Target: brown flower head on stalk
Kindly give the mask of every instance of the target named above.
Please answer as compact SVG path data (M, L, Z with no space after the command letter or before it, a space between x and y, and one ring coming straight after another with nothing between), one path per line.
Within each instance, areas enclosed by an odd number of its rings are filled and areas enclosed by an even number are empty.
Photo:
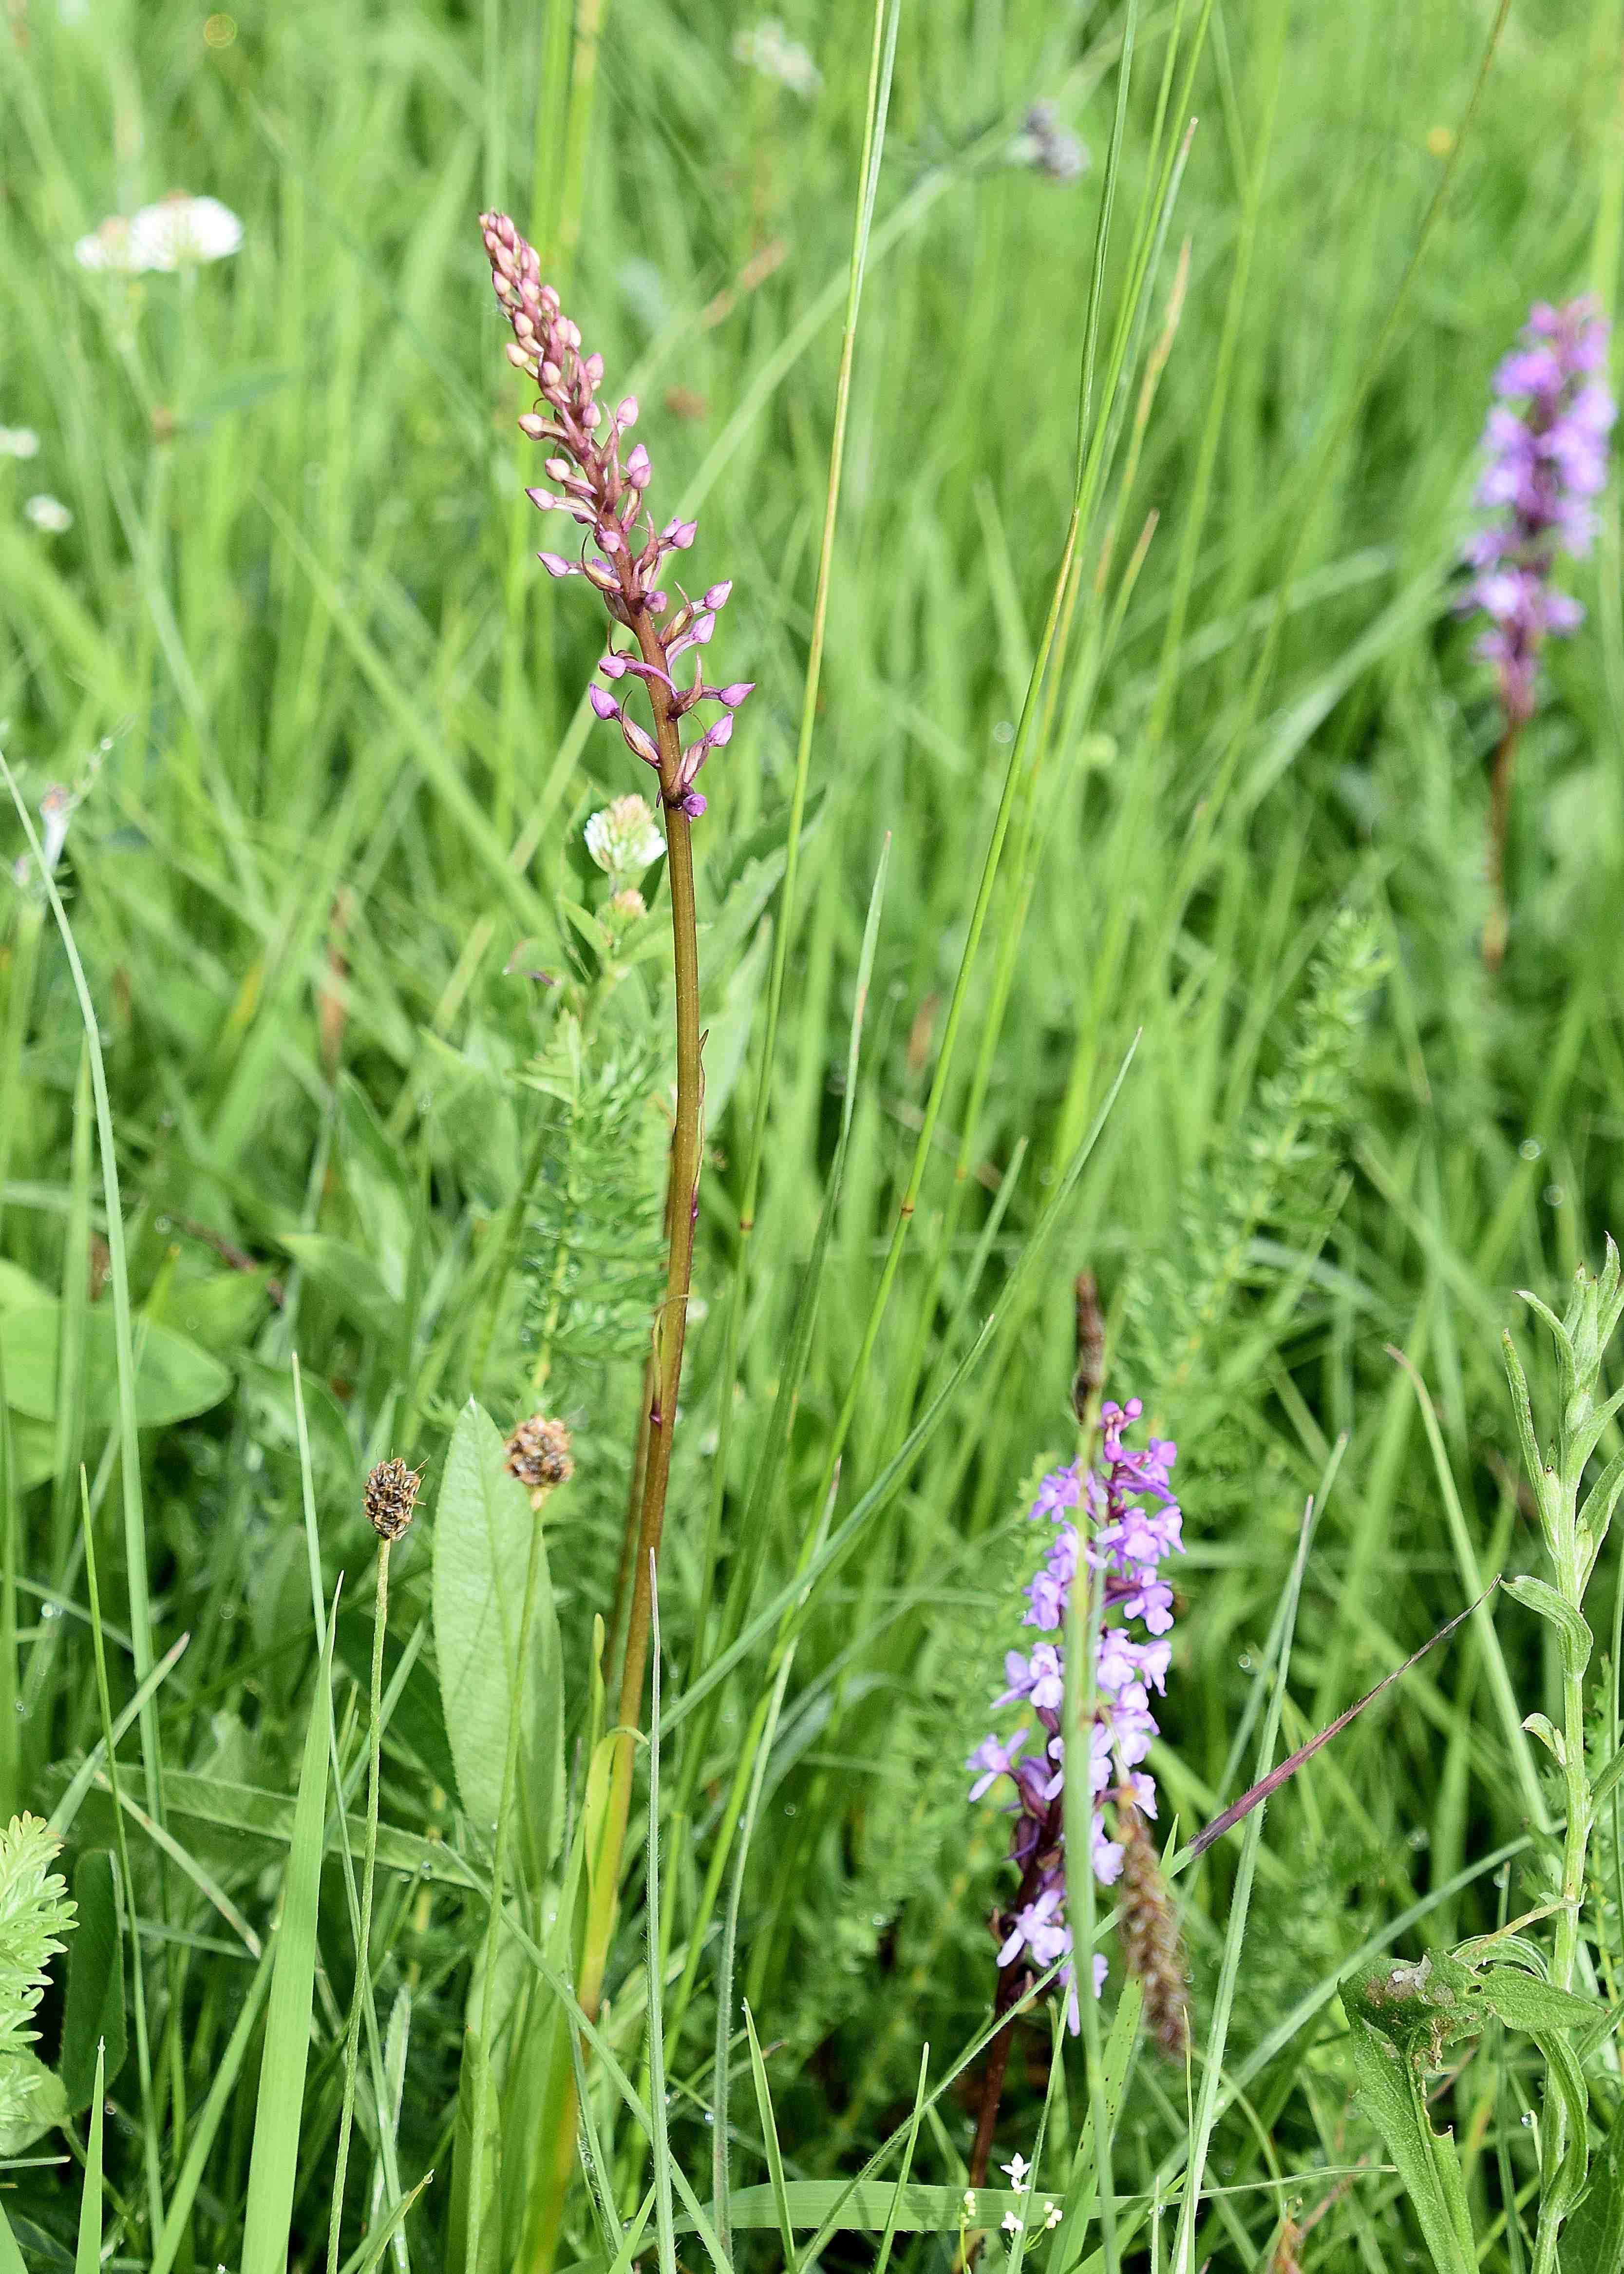
M1124 1853L1119 1887L1118 1937L1127 1971L1141 1984L1147 2027L1169 2057L1182 2059L1189 2044L1188 2006L1176 1905L1161 1870L1159 1856L1143 1818L1129 1795L1117 1794L1116 1832Z
M648 452L639 442L622 458L622 441L638 417L635 397L625 397L607 418L596 395L605 371L600 355L583 356L579 328L561 312L558 293L542 282L538 256L506 215L488 213L480 217L496 295L515 331L508 358L537 383L541 403L518 420L526 437L552 446L544 468L554 486L526 491L539 510L568 513L584 531L578 560L544 551L538 557L553 577L584 576L600 594L613 621L633 634L635 647L618 651L613 640L598 669L610 684L642 680L653 716L654 735L628 715L624 701L594 682L588 696L597 717L617 724L629 750L658 772L664 804L695 817L706 807L695 782L710 752L730 741L735 712L754 689L751 681L708 686L699 667L690 686L680 687L672 674L681 654L706 646L732 589L728 581L710 586L695 601L677 585L680 603L673 611L659 582L666 559L692 546L697 524L673 518L658 531L644 502L651 472ZM679 723L703 702L721 706L716 722L683 744Z
M530 1492L533 1501L569 1480L575 1472L569 1432L562 1421L537 1414L518 1424L506 1443L506 1464L510 1472Z
M397 1457L377 1465L370 1472L364 1489L364 1505L365 1515L380 1540L389 1544L401 1538L413 1519L421 1477Z

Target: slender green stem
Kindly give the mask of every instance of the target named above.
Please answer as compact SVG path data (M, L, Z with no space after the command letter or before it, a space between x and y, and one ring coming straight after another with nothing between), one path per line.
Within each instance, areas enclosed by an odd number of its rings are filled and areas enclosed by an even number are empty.
M596 2019L616 1908L648 1655L654 1578L662 1537L686 1330L702 1142L703 1106L696 910L690 819L680 803L679 721L662 679L650 681L667 839L667 877L673 929L677 1079L667 1201L669 1246L665 1291L655 1327L654 1395L646 1412L646 1449L619 1699L602 1865L592 1894L578 1993L584 2012ZM664 672L655 622L644 608L631 626L647 662Z
M1588 1846L1595 1811L1586 1765L1583 1672L1573 1641L1565 1633L1561 1640L1564 1763L1567 1814L1563 1840L1561 1899L1557 1909L1550 1980L1560 1990L1572 1991L1577 1969ZM1567 1536L1557 1556L1559 1591L1580 1615L1583 1590L1575 1537L1579 1476L1563 1477ZM1546 2093L1541 2127L1542 2193L1560 2170L1568 2144L1568 2114L1563 2094L1551 2090ZM1543 2207L1533 2251L1533 2274L1556 2274L1562 2218L1556 2205Z
M1521 730L1521 720L1509 720L1495 749L1491 766L1490 817L1487 852L1489 905L1482 932L1481 950L1485 966L1492 975L1500 971L1508 935L1508 911L1506 890L1506 856L1509 831L1510 797L1515 753Z
M387 1614L390 1541L385 1538L379 1546L369 1708L369 1785L354 1983L346 2040L344 2086L335 2165L328 2239L327 2274L337 2274L343 2198L353 2114L364 2001L370 1993L370 1951L380 1803L382 1681Z

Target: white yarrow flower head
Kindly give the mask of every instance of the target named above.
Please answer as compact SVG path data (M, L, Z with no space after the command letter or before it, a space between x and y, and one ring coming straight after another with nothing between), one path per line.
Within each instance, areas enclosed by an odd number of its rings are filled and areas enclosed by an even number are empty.
M139 209L130 224L130 239L141 256L139 265L146 269L167 273L224 259L237 253L244 240L244 227L238 216L219 200L210 196L194 197L178 193Z
M62 501L49 493L36 493L26 501L23 509L25 517L33 526L49 534L62 534L71 526L73 516L71 511Z
M19 460L32 459L39 452L40 440L37 431L26 427L0 427L0 456Z
M778 83L804 102L810 102L822 88L823 76L808 50L789 34L778 18L768 16L751 26L742 26L735 33L731 50L736 62Z
M665 850L665 841L648 802L636 794L628 794L590 816L584 827L585 846L592 860L611 879L617 891L638 878Z

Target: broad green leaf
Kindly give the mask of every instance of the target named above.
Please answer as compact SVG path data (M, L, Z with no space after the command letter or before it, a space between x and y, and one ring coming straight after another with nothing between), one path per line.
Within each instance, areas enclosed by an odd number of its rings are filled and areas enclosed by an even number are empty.
M362 1249L339 1239L321 1234L286 1233L280 1242L310 1282L323 1293L354 1327L377 1341L391 1344L400 1334L402 1321L401 1303L381 1274L375 1261Z
M0 1258L0 1310L22 1309L52 1304L56 1299L49 1288L8 1259Z
M1451 2132L1433 2134L1417 2080L1407 2059L1356 2009L1350 2010L1350 2037L1358 2098L1382 2136L1398 2169L1439 2274L1476 2274L1477 2258L1463 2180Z
M347 1188L361 1221L365 1245L387 1290L397 1302L406 1299L417 1210L414 1193L397 1148L387 1136L361 1088L347 1075L340 1087L340 1133Z
M295 1828L296 1805L288 1796L233 1781L177 1771L165 1773L165 1803L169 1816L191 1816L229 1832L248 1833L283 1845L290 1841ZM476 1887L481 1883L449 1845L380 1824L377 1834L377 1863L387 1869L411 1871L439 1880ZM348 1838L354 1852L360 1853L365 1836L365 1818L352 1813L347 1819ZM338 1847L338 1828L335 1823L327 1832L327 1845L330 1852Z
M462 1803L484 1841L491 1840L498 1817L512 1714L521 1713L519 1794L521 1844L528 1885L538 1887L553 1856L561 1825L563 1689L559 1632L544 1549L539 1566L528 1663L521 1664L520 1645L526 1570L536 1521L527 1493L506 1466L503 1442L489 1417L471 1399L459 1417L447 1452L436 1511L432 1553L433 1623L441 1697Z
M1593 2044L1593 2031L1614 2026L1616 2017L1611 2009L1592 1999L1566 1991L1518 1967L1499 1966L1484 1970L1477 1977L1484 2000L1506 2025L1531 2036L1556 2032L1582 2033Z
M69 2114L65 2093L58 2074L25 2048L0 2057L0 2158L19 2156L50 2130L64 2122Z
M169 1425L208 1410L226 1397L233 1385L230 1371L190 1338L162 1324L137 1322L139 1363L134 1389L135 1421L142 1429ZM17 1412L41 1423L55 1420L60 1329L58 1304L49 1302L0 1314L0 1352L3 1356L8 1404ZM117 1358L114 1319L109 1310L92 1309L85 1318L85 1419L88 1427L106 1429L117 1419Z
M207 1350L217 1355L235 1352L255 1329L269 1302L268 1288L272 1275L267 1267L250 1269L229 1269L183 1282L174 1287L168 1306L175 1325Z
M122 1939L119 1931L114 1859L108 1850L94 1848L82 1855L74 1873L73 1892L79 1921L70 1946L59 2067L70 2112L77 2115L94 2104L105 2048L105 2074L108 2084L116 2081L127 2057Z
M4 2203L0 2201L0 2274L27 2274L26 2267L7 2218Z
M331 1723L331 1677L335 1616L329 1617L305 1736L269 1992L246 2197L240 2274L286 2274L311 2032Z

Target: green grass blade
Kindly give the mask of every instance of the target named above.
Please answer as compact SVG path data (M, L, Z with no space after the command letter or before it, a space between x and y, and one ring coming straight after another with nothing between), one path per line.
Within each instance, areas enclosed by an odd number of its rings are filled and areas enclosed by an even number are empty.
M82 2187L73 2274L99 2274L102 2245L103 2127L104 2124L104 2057L99 2048L95 2066L94 2095L91 2103L84 2178Z
M1188 2166L1175 2235L1172 2274L1195 2274L1196 2231L1207 2153L1215 2120L1228 2033L1265 1812L1260 1806L1248 1818L1229 1909L1214 2004L1203 2057L1201 2081L1191 2138ZM1296 1620L1312 1533L1315 1508L1312 1502L1305 1515L1287 1591L1287 1614L1282 1623L1277 1671L1257 1756L1257 1780L1266 1777L1273 1765L1284 1702Z
M338 1597L335 1592L325 1638L305 1736L269 1994L244 2218L242 2274L286 2274L312 2013L319 1901L331 1735L331 1667Z
M752 2074L774 2202L786 2270L794 2267L796 2256L793 2217L787 2194L781 2150L766 2072L754 2020L747 1999L744 2011Z

